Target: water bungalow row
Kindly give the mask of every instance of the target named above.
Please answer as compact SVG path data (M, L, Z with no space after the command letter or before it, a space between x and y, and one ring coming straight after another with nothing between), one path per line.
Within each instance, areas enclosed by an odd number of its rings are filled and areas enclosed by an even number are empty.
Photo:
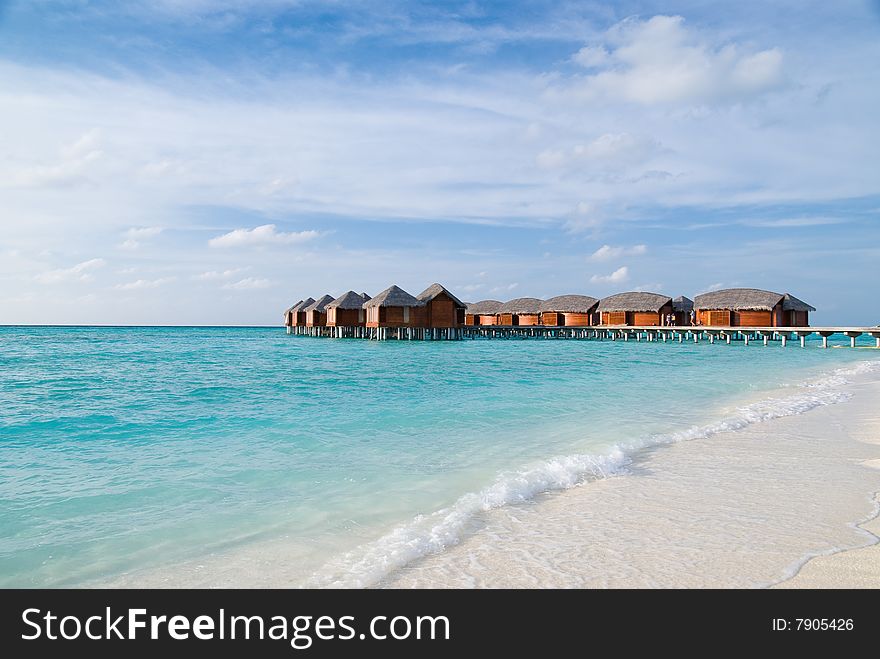
M802 346L810 333L821 336L825 347L829 336L840 333L850 337L852 346L859 335L868 334L880 344L880 328L810 328L809 315L815 308L790 294L740 288L714 291L695 296L693 300L683 296L673 297L651 292L625 292L599 299L584 295L561 295L546 300L524 297L507 301L489 300L463 302L441 284L436 283L414 296L394 284L375 296L349 291L336 298L329 295L301 300L283 312L288 334L381 340L544 337L549 338L591 338L617 340L723 340L727 342L756 340L785 342L793 336L800 337Z

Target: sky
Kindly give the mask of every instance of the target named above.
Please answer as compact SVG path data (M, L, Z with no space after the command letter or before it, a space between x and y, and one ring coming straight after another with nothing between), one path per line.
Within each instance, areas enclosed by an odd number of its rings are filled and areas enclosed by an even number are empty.
M880 319L880 4L869 0L710 3L629 1L425 2L323 0L0 0L0 324L280 324L283 310L303 298L356 290L374 294L394 283L415 294L437 280L466 301L577 293L600 297L631 289L692 296L725 287L753 287L791 293L817 307L811 324L875 325Z

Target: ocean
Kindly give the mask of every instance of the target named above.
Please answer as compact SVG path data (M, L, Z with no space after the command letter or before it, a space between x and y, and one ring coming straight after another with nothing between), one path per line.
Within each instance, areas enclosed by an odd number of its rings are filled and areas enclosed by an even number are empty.
M247 575L277 571L276 586L372 585L413 560L455 544L469 532L471 519L483 509L522 504L539 494L619 472L634 451L654 445L701 437L847 400L845 372L880 360L877 350L819 349L817 341L779 346L567 340L368 341L287 336L282 328L173 328L1 327L0 332L0 587L61 587L138 582L138 575L166 575L165 585L248 585Z

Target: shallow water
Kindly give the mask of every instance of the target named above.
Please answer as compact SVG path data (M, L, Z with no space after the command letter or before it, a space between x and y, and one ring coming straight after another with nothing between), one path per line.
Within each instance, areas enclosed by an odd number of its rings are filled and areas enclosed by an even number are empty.
M73 586L205 559L281 541L295 547L300 567L283 584L332 582L348 552L382 537L398 528L419 534L417 515L430 515L491 491L494 506L520 500L548 488L563 487L614 465L626 451L737 417L736 408L784 392L790 414L831 402L844 390L796 386L853 363L880 357L876 351L762 346L558 340L429 342L371 342L286 336L281 329L213 328L38 328L0 327L0 586ZM429 537L429 549L437 549L468 529L465 521L448 529L451 537ZM395 566L391 558L364 566L363 584L380 577L376 565ZM323 577L307 578L328 560L336 566Z

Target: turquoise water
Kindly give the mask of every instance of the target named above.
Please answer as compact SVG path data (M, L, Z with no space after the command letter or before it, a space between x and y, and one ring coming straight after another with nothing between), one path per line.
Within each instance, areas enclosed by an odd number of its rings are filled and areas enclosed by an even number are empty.
M281 537L313 547L315 566L334 553L445 506L497 480L499 474L555 456L577 453L601 454L616 444L658 433L672 433L722 417L733 405L845 365L879 357L876 351L768 346L538 340L435 342L375 342L294 337L272 328L42 328L0 327L0 586L76 586L139 569L156 568Z

